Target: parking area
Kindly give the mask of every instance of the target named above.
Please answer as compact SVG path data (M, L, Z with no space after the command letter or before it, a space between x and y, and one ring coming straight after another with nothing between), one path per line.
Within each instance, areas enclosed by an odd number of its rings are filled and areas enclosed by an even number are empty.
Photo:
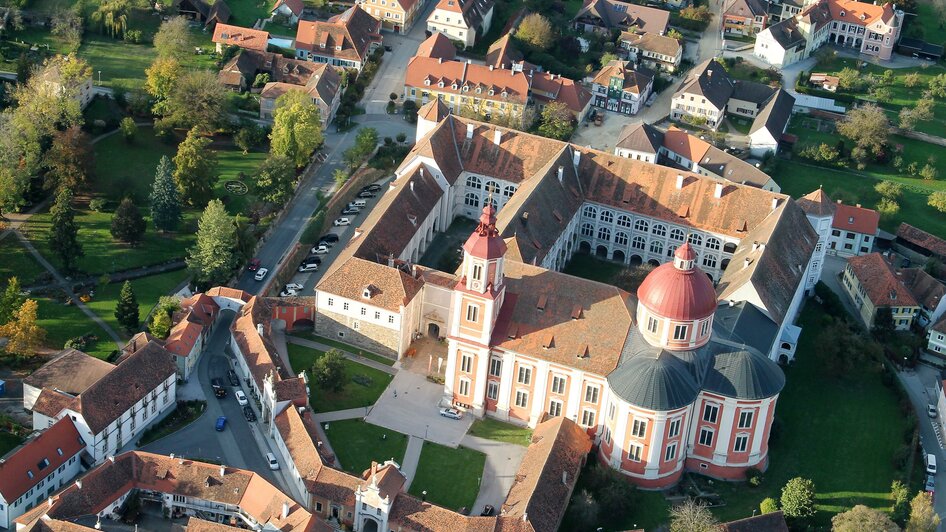
M456 447L460 444L473 421L472 416L466 415L460 421L440 416L439 406L443 393L443 385L428 381L424 375L401 369L395 376L393 380L371 410L366 420L367 422L450 447Z

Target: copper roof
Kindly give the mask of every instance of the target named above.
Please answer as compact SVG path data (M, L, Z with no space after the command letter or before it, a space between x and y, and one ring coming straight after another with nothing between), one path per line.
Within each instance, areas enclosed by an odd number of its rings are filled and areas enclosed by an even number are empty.
M866 296L875 307L908 307L919 306L911 291L900 276L896 274L893 268L880 253L872 253L867 255L850 257L847 262L854 276L866 292Z
M29 440L23 445L6 456L4 461L0 462L0 495L9 505L39 483L84 449L85 445L70 417L65 417Z
M650 311L661 317L684 321L704 319L712 315L716 311L717 301L715 289L710 278L695 265L688 269L677 268L677 261L696 261L696 252L687 242L675 251L675 261L662 264L648 274L638 289L637 293L640 303Z
M41 389L46 388L57 390L73 395L78 395L87 389L93 384L114 369L113 365L103 360L98 359L75 349L66 349L57 355L23 380L23 384Z

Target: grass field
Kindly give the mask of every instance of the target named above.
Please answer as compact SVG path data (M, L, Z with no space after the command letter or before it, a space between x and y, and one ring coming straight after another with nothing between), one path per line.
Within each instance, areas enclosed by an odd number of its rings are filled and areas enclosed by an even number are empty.
M0 278L3 287L10 277L16 276L23 287L29 286L45 271L21 244L15 236L10 234L0 242Z
M346 385L339 393L325 390L314 381L310 382L310 400L314 410L318 412L324 412L371 406L375 403L394 376L346 359L345 364ZM298 372L309 369L317 358L322 356L325 352L290 343L287 347L292 368L294 372ZM370 379L370 385L366 386L352 380L359 375Z
M248 27L252 27L257 19L268 17L274 2L267 0L229 0L228 4L231 10L232 16L229 22L231 24Z
M95 145L95 171L92 180L92 187L114 202L127 196L142 204L147 201L154 178L157 166L162 156L166 156L172 159L176 153L176 145L163 142L158 139L150 127L138 128L135 138L130 144L119 134L103 139Z
M89 343L84 352L98 358L105 359L117 347L103 330L77 307L73 305L64 305L65 295L54 299L46 297L36 297L38 304L38 325L47 331L46 346L52 349L62 349L66 341L72 338L89 334L99 338Z
M139 316L142 323L161 296L168 295L189 276L186 270L178 270L171 272L149 276L131 281L132 286L139 304ZM96 289L94 298L86 305L121 335L127 335L118 323L114 315L123 283L113 283Z
M467 434L474 436L528 447L531 442L532 430L527 428L499 421L489 418L475 420Z
M459 447L455 449L430 442L424 442L417 471L408 492L419 497L426 491L426 500L449 509L457 510L464 507L471 509L478 494L486 457L484 453L463 447Z
M344 470L358 475L370 468L372 460L381 463L392 458L397 464L402 464L407 445L408 437L400 433L374 425L369 424L357 419L330 422L323 424L323 428L332 448Z

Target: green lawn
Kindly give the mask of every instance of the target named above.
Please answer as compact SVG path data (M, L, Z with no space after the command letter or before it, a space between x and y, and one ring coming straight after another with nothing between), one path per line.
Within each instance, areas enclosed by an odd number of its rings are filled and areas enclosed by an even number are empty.
M361 356L381 363L392 367L396 361L390 358L372 353L346 343L314 334L310 334L312 340L325 344L350 353L357 354Z
M0 278L3 287L11 276L16 276L23 287L29 286L45 271L12 233L0 242Z
M408 492L419 497L426 491L426 500L449 509L457 510L463 507L471 509L478 494L486 458L484 453L463 447L455 449L430 442L424 442L417 471Z
M254 181L253 177L259 167L269 154L259 151L250 152L245 155L238 148L226 151L218 150L217 154L219 179L215 188L216 196L223 200L231 214L244 214L257 199L253 193ZM250 193L240 196L232 194L226 190L225 183L230 180L238 180L244 183L249 187Z
M620 522L618 517L601 521L612 521L613 526L622 525L615 529L622 530L655 530L669 522L669 505L660 491L633 490L631 499L626 501L627 515L624 521ZM591 496L597 498L601 493L591 489L594 468L601 467L593 457L589 458L578 479L570 503L578 497L584 490L591 490ZM593 530L592 524L584 522L574 523L574 515L569 507L566 512L559 530ZM594 526L600 526L603 522L596 522Z
M143 322L160 297L169 294L189 276L186 270L178 270L133 280L131 283L139 305L139 316ZM100 287L95 290L95 297L86 305L120 334L126 334L115 319L114 312L117 305L120 291L123 283L113 283L104 287Z
M88 61L92 68L96 84L108 87L129 87L144 86L145 72L156 56L156 52L153 47L142 44L132 44L95 34L88 34L84 36L78 55Z
M335 454L340 462L344 470L359 475L364 471L370 468L372 460L381 463L392 458L397 464L402 464L407 445L408 437L400 433L374 425L369 424L359 419L352 419L327 423L323 423L323 428Z
M47 331L46 346L52 349L62 349L66 341L72 338L89 334L99 338L89 343L84 352L98 358L105 359L117 347L103 330L90 318L74 305L64 305L65 295L53 299L45 297L36 297L38 304L38 325Z
M162 156L173 158L176 153L176 145L162 142L154 135L153 128L143 127L138 129L136 136L131 143L125 141L121 134L115 134L95 144L95 170L91 185L97 191L105 195L108 199L116 202L127 195L143 205L148 199L157 166Z
M917 16L913 17L908 16L906 24L908 30L914 25L919 24L921 28L922 38L932 43L942 45L946 40L946 26L944 26L943 15L934 8L934 0L919 0L916 7ZM911 35L909 30L906 35Z
M310 383L310 401L315 412L325 412L370 406L374 404L394 377L393 376L373 368L345 359L345 366L346 384L340 392L334 392L323 389L314 381ZM292 368L294 372L308 370L317 358L322 356L325 352L294 344L288 343L287 347ZM368 377L370 384L366 386L354 380L356 376Z
M23 439L18 436L5 432L0 432L0 457L2 457L22 443Z
M257 19L268 17L271 10L270 6L274 3L269 0L229 0L228 4L231 10L232 16L229 22L231 24L247 27L253 27Z
M532 430L527 428L489 418L474 421L467 434L474 436L528 447L531 442Z

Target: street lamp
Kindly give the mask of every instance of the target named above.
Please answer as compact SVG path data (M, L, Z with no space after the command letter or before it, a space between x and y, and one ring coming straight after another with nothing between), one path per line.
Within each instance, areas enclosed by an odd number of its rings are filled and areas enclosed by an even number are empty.
M425 426L425 437L424 439L426 440L428 436L429 424Z
M101 84L101 70L99 70L97 71L98 75L98 82L100 86Z

